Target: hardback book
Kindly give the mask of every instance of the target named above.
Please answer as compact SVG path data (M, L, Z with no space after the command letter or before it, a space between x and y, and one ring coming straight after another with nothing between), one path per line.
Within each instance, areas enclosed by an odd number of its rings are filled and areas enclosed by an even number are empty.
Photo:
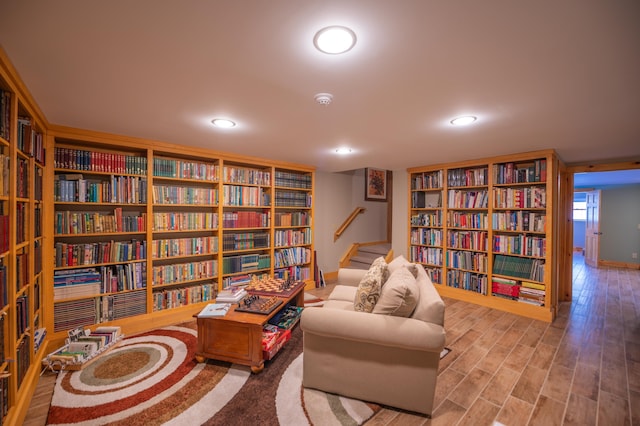
M235 291L231 290L226 290L220 291L216 297L216 302L225 302L236 303L243 299L248 293L244 288L242 288Z
M209 303L198 315L199 318L208 318L225 316L230 308L231 304L229 303Z

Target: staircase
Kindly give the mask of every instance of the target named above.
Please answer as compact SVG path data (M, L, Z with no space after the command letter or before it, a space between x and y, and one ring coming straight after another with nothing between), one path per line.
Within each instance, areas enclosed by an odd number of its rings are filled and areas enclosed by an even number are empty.
M366 245L360 245L357 250L357 251L349 260L349 264L346 268L357 269L369 269L370 266L375 259L381 256L388 260L387 258L391 251L391 244L385 243L384 244Z

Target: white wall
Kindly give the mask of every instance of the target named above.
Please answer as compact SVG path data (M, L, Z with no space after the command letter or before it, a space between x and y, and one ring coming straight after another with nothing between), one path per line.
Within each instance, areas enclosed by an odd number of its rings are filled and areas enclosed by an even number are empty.
M408 190L408 174L406 170L393 170L393 196L392 219L392 247L395 256L402 255L409 260L408 251L408 201L409 197Z
M387 203L381 202L368 202L364 200L364 169L351 172L337 173L316 172L315 177L314 225L315 247L318 265L325 273L337 271L339 259L343 256L351 244L355 242L365 242L386 240L386 227ZM348 229L342 235L337 241L333 241L335 232L356 207L364 207L366 211L358 216Z

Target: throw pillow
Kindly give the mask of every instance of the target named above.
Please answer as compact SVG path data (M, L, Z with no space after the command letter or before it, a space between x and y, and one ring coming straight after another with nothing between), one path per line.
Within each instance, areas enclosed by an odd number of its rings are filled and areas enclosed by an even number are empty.
M391 274L397 270L407 265L408 265L412 264L402 255L400 255L395 258L388 264L389 274Z
M378 257L372 264L359 283L354 301L354 311L371 313L380 295L382 286L389 276L387 264L383 257Z
M372 312L375 314L379 314L406 317L410 317L417 305L419 297L419 289L415 278L413 274L410 270L410 266L399 268L389 276L389 278L382 288L381 295Z

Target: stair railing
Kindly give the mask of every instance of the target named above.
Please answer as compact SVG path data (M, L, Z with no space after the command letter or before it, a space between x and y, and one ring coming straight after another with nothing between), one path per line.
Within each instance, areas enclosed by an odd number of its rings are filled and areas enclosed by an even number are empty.
M354 210L347 218L339 228L335 231L334 236L334 242L338 239L355 219L359 214L363 213L366 209L363 207L356 207Z

